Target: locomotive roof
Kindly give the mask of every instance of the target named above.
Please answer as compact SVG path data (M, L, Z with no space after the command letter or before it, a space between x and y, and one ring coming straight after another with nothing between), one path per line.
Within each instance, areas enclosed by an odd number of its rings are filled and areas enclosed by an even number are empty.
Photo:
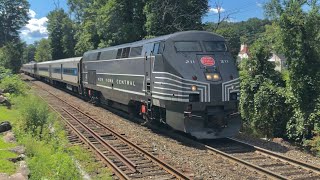
M141 45L153 42L164 41L170 38L173 38L182 35L198 33L211 35L217 36L220 40L224 39L223 37L214 33L209 32L205 31L181 31L183 32L178 32L171 34L157 37L143 40L133 42L119 45L108 47L95 50L88 51L83 54L86 54L95 53L107 50L112 50L121 48L130 47L141 46Z
M41 64L39 65L44 64L57 63L72 62L80 61L82 57L72 57L74 58L61 59L57 60L47 61L38 63L36 64Z

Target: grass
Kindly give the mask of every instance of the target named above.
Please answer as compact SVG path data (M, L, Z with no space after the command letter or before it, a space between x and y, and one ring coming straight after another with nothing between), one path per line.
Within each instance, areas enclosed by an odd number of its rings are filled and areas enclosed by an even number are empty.
M4 121L8 121L12 123L12 122L16 122L16 121L20 116L20 114L18 110L14 109L8 109L4 106L0 106L0 122Z
M16 165L12 162L6 159L11 158L17 157L18 156L14 153L9 151L9 149L17 145L13 143L8 143L4 142L3 137L4 136L0 135L0 172L9 174L13 174L16 170Z
M25 86L26 85L15 77L13 82L8 78L0 83L0 85L10 89L13 93L8 96L12 106L10 110L3 106L0 105L0 122L4 121L8 121L12 124L14 133L17 140L17 144L13 143L5 143L1 135L0 136L0 173L6 173L10 175L16 172L16 165L6 159L18 156L8 150L12 147L14 147L18 144L25 146L26 150L25 154L27 155L26 161L30 170L30 179L71 179L73 180L82 179L80 172L77 168L76 161L81 167L87 173L91 176L91 179L112 179L111 173L99 162L95 161L93 155L89 151L82 147L76 146L69 147L68 142L64 128L57 114L50 112L46 102L43 102L39 97L32 95Z
M83 169L90 175L92 179L102 179L107 180L112 179L112 172L108 171L106 167L105 169L102 164L100 162L96 162L94 159L93 155L87 151L87 150L82 147L78 146L72 146L68 148L74 158L77 159L77 160ZM97 175L96 173L98 172L99 174Z
M13 158L18 156L14 153L9 151L9 149L16 146L16 144L14 143L8 143L4 142L3 137L4 136L0 135L0 172L2 173L13 174L16 170L16 166L13 162L6 160L9 158ZM4 106L0 106L0 122L7 121L11 122L12 124L19 116L19 111L12 109L8 109Z

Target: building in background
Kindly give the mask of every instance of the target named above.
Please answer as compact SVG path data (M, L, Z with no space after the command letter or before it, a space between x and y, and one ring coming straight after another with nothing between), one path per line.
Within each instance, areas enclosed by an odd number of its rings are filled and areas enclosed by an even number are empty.
M275 70L280 72L286 69L287 68L286 59L284 55L275 53L273 51L272 56L268 61L274 63L275 65Z
M244 59L250 58L249 57L249 48L247 44L241 44L240 51L237 58L237 62L238 64Z

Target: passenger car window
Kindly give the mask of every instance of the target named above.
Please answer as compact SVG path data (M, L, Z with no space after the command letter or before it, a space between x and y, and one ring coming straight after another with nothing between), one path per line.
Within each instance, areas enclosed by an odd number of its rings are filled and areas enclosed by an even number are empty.
M175 47L177 52L201 52L202 50L202 49L199 42L195 41L181 41L179 42L175 42Z
M204 44L206 51L211 52L216 52L220 51L220 52L222 51L223 52L227 51L227 47L225 43L226 42L212 41L206 41L208 42L204 42Z

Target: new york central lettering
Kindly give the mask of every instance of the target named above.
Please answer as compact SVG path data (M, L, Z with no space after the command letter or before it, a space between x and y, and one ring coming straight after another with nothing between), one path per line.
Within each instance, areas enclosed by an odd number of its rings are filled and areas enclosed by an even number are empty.
M114 83L120 85L135 86L136 86L135 83L135 81L129 80L118 79L108 78L103 79L105 78L98 78L97 77L98 81L103 82L103 81L107 83L112 83L112 84Z
M135 81L125 80L121 80L117 79L116 82L116 84L123 85L135 86Z

